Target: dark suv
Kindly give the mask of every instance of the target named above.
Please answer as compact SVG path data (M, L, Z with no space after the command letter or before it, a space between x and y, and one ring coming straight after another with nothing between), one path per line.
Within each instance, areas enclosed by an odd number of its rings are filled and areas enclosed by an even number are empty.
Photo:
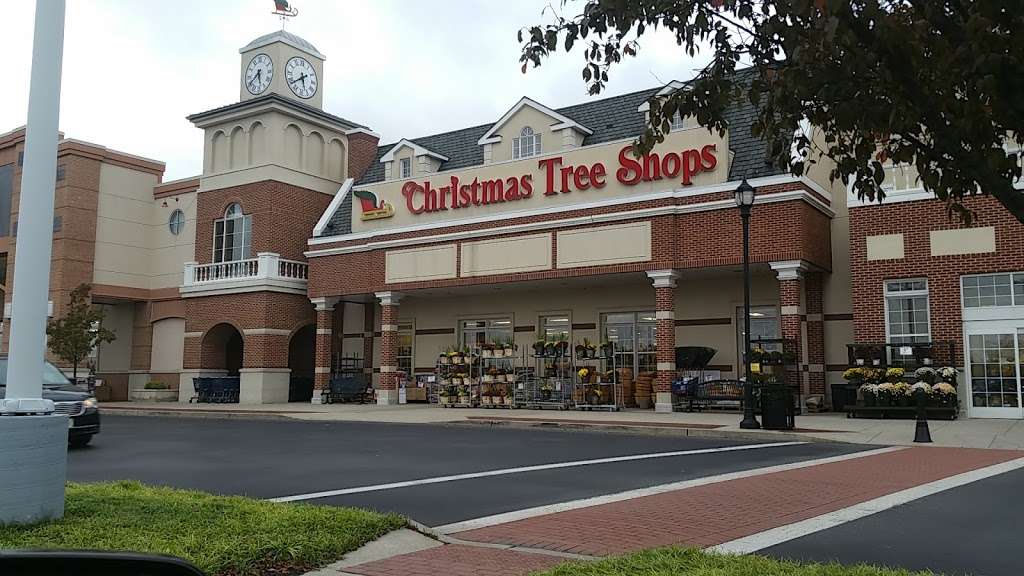
M87 445L100 430L100 415L97 401L86 387L75 385L58 369L47 361L44 366L42 389L42 398L54 401L56 413L68 415L70 419L68 435L70 447L81 447ZM0 356L0 398L5 397L6 389L7 365L8 360L6 356Z

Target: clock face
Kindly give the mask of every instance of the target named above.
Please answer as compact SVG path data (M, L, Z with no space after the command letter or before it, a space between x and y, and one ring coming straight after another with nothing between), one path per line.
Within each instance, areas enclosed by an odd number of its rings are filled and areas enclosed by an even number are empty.
M265 91L270 85L273 75L273 63L270 57L266 54L260 53L251 60L246 70L244 81L247 89L251 94L256 95Z
M317 91L318 83L316 73L313 66L306 60L300 57L293 57L286 62L285 79L291 90L299 97L305 99L311 98Z

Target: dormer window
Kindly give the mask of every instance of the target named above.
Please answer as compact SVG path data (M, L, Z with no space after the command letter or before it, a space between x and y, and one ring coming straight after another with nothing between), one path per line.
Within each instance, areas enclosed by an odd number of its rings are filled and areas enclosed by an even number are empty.
M541 153L541 135L536 133L530 126L523 127L518 137L513 138L513 145L512 156L513 160L531 157Z
M677 112L672 118L670 126L670 131L676 131L684 129L686 127L684 119L681 114Z
M412 176L412 160L410 157L400 158L400 178L408 178Z
M241 206L237 203L233 203L225 210L224 217L215 221L213 257L213 262L227 262L241 260L250 258L252 229L251 216L243 214Z

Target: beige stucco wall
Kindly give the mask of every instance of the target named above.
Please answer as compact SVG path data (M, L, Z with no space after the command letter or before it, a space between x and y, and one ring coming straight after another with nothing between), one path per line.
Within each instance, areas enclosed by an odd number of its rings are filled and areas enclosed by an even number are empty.
M150 231L150 252L149 265L150 283L149 288L156 289L180 286L182 282L183 267L184 263L194 260L195 242L197 231L197 194L193 192L163 199L152 200L151 219L149 223ZM171 234L168 223L171 215L175 209L181 209L185 216L185 226L178 236ZM166 200L167 206L162 206Z
M97 211L96 238L93 281L98 284L107 284L146 289L150 288L150 227L153 202L152 193L153 187L158 181L155 175L105 163L101 167Z
M930 248L932 256L957 255L995 252L996 248L995 237L995 227L984 227L930 231Z
M900 259L904 258L904 235L901 233L897 234L891 234L867 236L865 239L866 260L871 261L891 259Z
M221 188L260 180L273 179L331 194L335 193L347 176L347 160L348 138L341 130L324 123L316 122L274 110L269 110L238 120L233 119L205 127L204 172L200 190Z
M152 330L151 372L158 373L181 371L183 365L183 350L185 326L185 320L181 318L167 318L153 323Z
M558 232L558 268L566 268L649 261L651 257L652 236L650 220L623 224L563 231Z
M457 248L455 244L448 245L388 251L385 256L385 282L390 283L432 280L454 278L456 274L456 252Z
M461 266L460 275L466 277L548 270L552 268L552 233L544 233L510 238L501 238L472 242L466 242L461 245Z
M620 184L616 179L615 173L619 166L618 156L621 149L631 143L631 138L619 141L564 151L559 147L540 156L517 161L496 161L489 164L414 178L418 183L428 179L434 189L451 184L450 176L457 176L461 185L470 183L475 179L480 181L532 175L533 194L528 198L501 203L444 210L430 213L411 214L400 189L408 179L398 179L366 185L360 188L373 191L377 197L390 203L395 207L395 215L390 218L362 222L359 209L353 211L352 232L385 231L389 229L418 225L438 224L460 220L507 216L522 212L564 208L574 205L618 198L625 198L682 188L681 177L643 182L630 186ZM679 152L712 144L716 146L716 168L698 173L692 180L692 188L724 183L728 176L728 135L721 137L701 129L672 132L654 153ZM538 161L555 156L562 157L561 167L587 165L602 162L607 172L603 189L591 188L546 196L546 171L539 166ZM556 174L555 189L560 189L560 177Z
M100 305L105 315L103 326L115 333L116 339L112 342L101 344L97 353L97 372L113 372L126 371L130 369L132 344L134 305L129 303L114 305Z

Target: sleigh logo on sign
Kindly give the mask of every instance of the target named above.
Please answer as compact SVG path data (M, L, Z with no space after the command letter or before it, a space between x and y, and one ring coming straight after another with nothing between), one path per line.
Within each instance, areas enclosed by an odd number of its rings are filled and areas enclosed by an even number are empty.
M362 211L361 220L366 221L392 217L395 211L393 206L386 201L379 200L374 192L363 190L357 190L352 193L359 200Z

